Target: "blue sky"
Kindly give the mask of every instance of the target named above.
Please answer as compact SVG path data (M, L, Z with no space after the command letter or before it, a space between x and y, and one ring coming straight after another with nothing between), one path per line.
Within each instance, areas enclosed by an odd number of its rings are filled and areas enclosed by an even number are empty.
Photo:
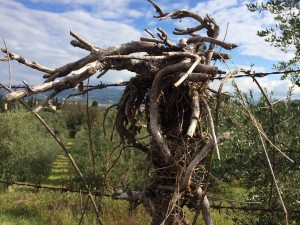
M168 31L173 41L178 41L179 37L171 35L171 31L176 27L191 27L197 24L193 21L188 19L173 21L169 19L165 21L160 21L154 18L155 11L149 2L145 0L0 0L0 36L4 37L10 50L27 58L38 62L51 68L58 67L87 55L87 52L72 47L69 43L72 39L68 32L72 30L92 43L103 47L107 47L138 39L142 36L148 36L144 31L145 27L154 33L156 28L160 27ZM228 27L226 41L238 44L238 48L230 52L232 59L227 63L234 70L234 64L242 68L249 68L250 64L254 64L253 69L257 72L272 71L272 65L280 61L289 59L291 55L285 54L278 49L270 46L261 38L256 35L257 30L272 26L274 22L272 15L267 13L259 14L249 12L246 7L247 0L210 0L206 1L186 0L179 1L169 0L156 0L163 10L169 12L179 9L187 9L197 12L203 17L207 14L218 22L221 28L220 39L224 39L227 23ZM42 74L27 68L19 63L13 62L12 67L14 84L22 84L23 79L31 85L35 85L43 82ZM279 81L279 75L261 78L260 83L270 91L273 91L276 98L283 98L291 84L289 80ZM124 71L111 71L102 78L101 82L115 82L127 80L134 75ZM238 83L243 92L252 89L257 93L257 89L251 79L239 79ZM0 81L8 84L8 64L1 62L0 67ZM230 82L226 87L227 91L233 91ZM295 88L294 93L297 97L300 93L299 88ZM218 63L220 69L226 69L226 65ZM217 88L218 83L214 82L211 87ZM99 83L98 79L93 79L93 83Z

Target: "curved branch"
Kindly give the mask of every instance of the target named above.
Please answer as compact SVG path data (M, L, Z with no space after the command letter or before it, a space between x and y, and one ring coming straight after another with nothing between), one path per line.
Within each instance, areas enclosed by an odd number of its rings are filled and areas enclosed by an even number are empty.
M150 92L149 114L150 120L150 129L152 133L154 139L158 145L161 151L163 157L166 163L168 164L172 158L171 153L167 145L164 140L161 130L159 126L159 112L158 114L159 99L161 92L161 85L162 78L168 74L172 73L177 72L184 66L186 66L186 64L189 64L190 60L186 59L181 62L174 65L170 65L159 71L155 78L154 78Z
M181 183L180 186L180 191L186 190L190 181L191 176L194 169L206 156L213 148L214 146L214 140L212 140L207 144L206 144L196 156L190 163L187 168ZM229 132L227 132L222 135L218 137L217 138L217 142L220 143L226 141L230 136Z
M201 187L198 187L194 192L195 197L199 200L203 199L202 205L199 206L202 207L202 216L205 223L205 225L213 225L213 223L210 211L210 207L209 202L207 196L204 196L204 198L203 198L203 194L204 194ZM193 224L195 224L194 222Z
M175 31L173 31L173 34L178 35L184 35L191 34L204 28L206 27L202 24L197 26L196 27L184 29L175 28Z
M218 127L219 117L219 112L221 101L221 96L223 87L228 80L234 76L232 75L234 75L240 72L241 70L242 69L238 69L234 71L230 71L222 81L220 85L219 86L216 97L216 110L215 119L216 127Z
M235 44L231 43L227 43L216 39L211 37L206 37L198 35L190 38L189 38L187 42L188 44L202 42L208 42L212 44L215 44L222 47L223 48L227 50L231 50L237 47L239 47Z
M164 13L160 7L155 3L151 0L148 0L153 6L156 10L158 14L159 13L160 16L158 17L162 17L166 15L166 13ZM158 18L155 16L154 16L154 17Z
M160 20L164 20L170 17L173 19L179 19L183 18L188 17L192 18L199 22L201 24L203 24L204 21L202 17L196 13L195 13L191 11L182 9L183 10L178 10L172 13L168 13L164 16L160 17L159 16Z

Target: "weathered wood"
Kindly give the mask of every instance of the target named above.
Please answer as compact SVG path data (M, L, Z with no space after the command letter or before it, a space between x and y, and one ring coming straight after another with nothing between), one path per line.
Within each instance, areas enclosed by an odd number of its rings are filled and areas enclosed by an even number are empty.
M13 53L9 53L9 58L19 61L25 65L44 72L45 83L31 87L25 82L26 89L9 93L6 97L8 101L20 100L21 98L35 94L52 90L52 94L48 96L47 101L63 90L72 88L99 72L98 78L105 75L108 70L127 70L137 74L128 81L121 84L125 86L123 95L117 106L116 120L114 125L120 136L120 145L129 145L146 154L153 168L153 174L145 183L143 190L122 192L116 193L112 198L133 201L141 201L153 218L152 225L164 223L178 225L187 224L182 208L186 202L195 198L199 200L203 199L203 214L206 225L212 225L208 201L200 187L191 186L191 180L198 179L194 174L199 164L217 144L229 138L229 133L225 133L219 137L207 142L202 140L202 131L205 125L199 122L203 117L208 116L212 122L210 110L206 101L209 97L209 83L218 75L226 73L215 66L211 66L211 60L225 60L230 58L229 54L215 52L216 45L228 50L238 47L237 45L218 40L219 27L215 20L207 15L203 18L196 13L186 10L178 10L167 14L156 4L152 0L148 0L157 11L159 20L190 18L196 21L198 25L192 28L180 29L176 28L174 34L179 35L185 35L176 43L169 40L167 32L160 28L157 28L158 33L156 37L148 31L151 38L142 37L138 40L106 48L102 48L87 41L71 30L70 34L76 39L70 42L73 46L89 51L87 56L54 69L51 69L25 59ZM142 127L140 122L141 116L151 137L150 144L138 139L138 134ZM93 87L89 87L78 94L83 94L95 89L105 87L105 83ZM207 30L207 37L201 36L194 33L201 30ZM40 110L45 102L32 111L35 115ZM197 149L201 149L199 153L195 153ZM214 128L211 121L210 128ZM90 189L86 183L86 190Z
M209 143L204 146L201 150L193 159L188 166L186 170L183 178L180 185L180 190L182 191L188 188L188 184L190 183L190 179L194 169L206 156L214 147L215 143L214 139L213 141L212 139ZM230 136L229 132L227 132L217 138L217 142L220 143L226 141Z
M192 91L192 114L190 120L190 125L187 132L187 136L192 138L194 135L198 122L200 114L200 108L199 95L198 91L194 88Z
M17 100L23 97L29 96L35 94L45 92L50 90L57 89L63 90L64 89L73 88L79 83L96 73L96 68L92 66L90 67L89 67L81 73L68 75L64 78L50 82L35 86L31 87L30 90L26 89L21 90L6 94L6 98L8 101L12 101Z

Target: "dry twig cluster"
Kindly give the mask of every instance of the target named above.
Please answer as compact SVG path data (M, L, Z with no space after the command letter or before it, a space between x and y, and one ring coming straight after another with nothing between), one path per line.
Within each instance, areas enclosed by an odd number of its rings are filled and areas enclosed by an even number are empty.
M234 49L236 45L218 40L219 34L219 27L216 21L208 15L204 18L190 11L180 10L170 13L166 13L151 0L148 0L156 10L158 15L154 17L161 20L191 18L200 24L195 27L184 29L175 29L174 34L182 36L178 44L170 40L167 33L162 28L157 28L157 39L150 31L146 30L151 37L143 37L138 41L134 41L117 46L103 48L90 43L73 32L69 33L76 39L70 42L75 47L81 48L90 52L88 56L55 69L49 68L26 59L5 48L1 50L8 55L1 58L2 61L15 60L27 66L44 73L45 82L41 85L31 86L24 82L27 88L9 93L6 97L8 101L20 100L24 97L51 90L52 92L43 104L32 110L36 116L43 105L62 91L69 88L73 88L93 76L102 77L109 70L127 70L137 74L130 81L122 84L125 88L123 95L117 106L117 114L115 124L116 129L121 138L121 144L128 144L145 153L153 166L151 176L146 182L144 190L130 195L126 193L115 193L114 198L142 202L149 212L153 219L153 224L187 224L183 209L184 205L196 210L201 210L206 225L212 224L208 200L206 196L209 180L200 179L199 173L205 174L204 162L208 155L215 148L219 160L218 144L229 138L229 132L218 136L216 132L216 127L211 114L210 105L215 103L218 115L223 84L238 71L227 74L216 95L217 102L213 100L209 87L211 81L226 73L211 65L212 60L226 61L231 55L215 52L216 45L228 50ZM144 143L136 138L138 133L146 127L152 138L151 143ZM94 87L87 87L78 94L89 92L107 86L102 84ZM73 166L77 167L68 151L63 147ZM92 196L87 183L85 183L89 196L92 201ZM194 33L206 31L206 37ZM206 127L210 127L210 133L206 133ZM142 52L146 55L136 54ZM78 167L77 172L81 174ZM195 223L198 213L196 213ZM96 205L95 209L98 214Z

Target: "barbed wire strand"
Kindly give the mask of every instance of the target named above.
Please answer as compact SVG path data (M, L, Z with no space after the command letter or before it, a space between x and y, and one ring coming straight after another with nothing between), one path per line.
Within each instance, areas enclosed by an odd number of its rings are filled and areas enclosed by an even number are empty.
M262 202L248 202L237 200L218 198L207 196L214 202L221 202L219 205L212 204L210 207L213 209L221 210L224 209L234 210L249 211L255 211L268 212L270 213L275 212L279 212L284 213L284 209L274 208L252 207L230 206L222 206L222 202L238 203L239 204L259 204ZM54 187L43 185L37 184L33 184L21 182L10 180L0 180L0 183L2 183L7 187L15 185L20 186L30 187L38 191L39 189L43 189L46 191L57 191L62 193L60 194L67 193L72 193L83 194L88 195L88 192L83 190L76 190L64 187ZM114 194L109 194L101 193L101 192L97 190L90 193L93 195L99 197L114 197ZM300 210L289 210L290 213L300 213Z
M238 74L233 76L234 78L251 77L249 78L253 77L260 78L271 75L276 75L294 73L300 73L300 69L296 70L279 71L269 72L255 72L255 71L244 74ZM118 86L125 86L126 84L126 82L122 82L124 83L107 84L95 85L91 85L87 86L87 85L84 86L85 88L90 87L84 92L96 89L102 89L107 87ZM27 87L23 85L22 85L12 85L11 88L14 89L23 89ZM213 79L217 80L221 80L225 78L224 76L219 76L221 77L216 77ZM4 87L0 87L1 90Z

